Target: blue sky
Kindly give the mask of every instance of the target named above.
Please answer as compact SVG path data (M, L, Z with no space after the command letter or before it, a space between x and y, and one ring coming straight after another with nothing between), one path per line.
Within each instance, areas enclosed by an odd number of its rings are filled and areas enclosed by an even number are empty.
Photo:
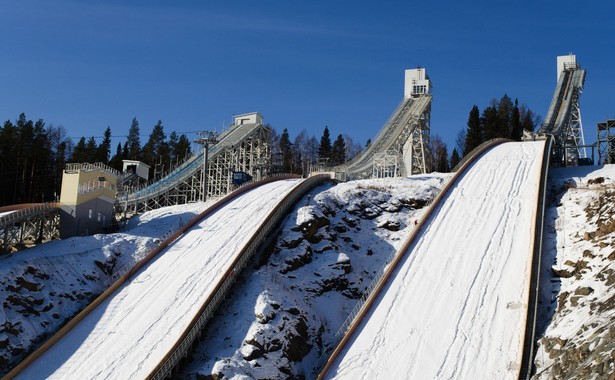
M424 66L433 83L432 135L440 135L452 151L457 133L465 127L471 106L477 104L482 110L493 97L500 98L505 92L544 117L556 84L556 57L572 52L588 74L580 103L587 144L596 141L596 123L615 116L615 34L612 24L615 5L612 1L595 1L582 4L577 1L454 1L381 1L375 2L323 1L300 2L294 1L137 1L9 0L0 2L0 118L15 120L22 111L30 118L64 126L71 137L98 136L110 125L116 145L126 133L134 116L140 121L143 143L156 122L162 119L166 134L174 130L181 132L220 129L231 122L232 115L257 111L278 131L288 128L293 139L303 128L319 138L326 124L334 137L343 132L362 144L375 135L403 97L404 69Z

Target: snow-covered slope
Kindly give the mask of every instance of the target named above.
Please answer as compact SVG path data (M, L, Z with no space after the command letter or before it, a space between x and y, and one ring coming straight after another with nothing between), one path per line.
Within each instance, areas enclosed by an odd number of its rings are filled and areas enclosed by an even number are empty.
M517 379L520 364L525 323L536 208L544 141L501 144L488 151L464 173L427 223L420 238L413 244L349 342L336 359L326 377L347 379L406 378L420 379L451 378L475 379L480 378Z
M108 287L112 274L135 259L143 256L156 245L156 239L170 228L174 230L204 209L204 203L193 203L149 212L135 218L119 233L72 238L60 241L52 241L21 252L0 256L0 301L2 305L0 312L0 375L4 374L63 325L65 320L75 315Z
M537 369L535 379L613 379L615 372L615 164L602 167L583 167L551 170L549 185L550 204L546 218L543 267L541 275L541 329L546 332L539 342L535 363Z
M319 368L321 355L332 348L336 333L375 275L392 256L414 228L414 222L422 215L423 207L433 199L450 175L436 173L425 176L354 181L316 189L303 198L281 227L279 238L266 251L254 270L238 281L233 294L221 307L204 332L201 345L193 355L193 360L179 376L183 378L238 378L253 379L314 378Z
M161 253L158 257L143 268L111 296L89 314L86 318L19 375L23 379L62 378L88 379L101 378L146 378L177 340L230 265L234 257L276 204L294 187L298 184L300 180L283 180L261 186L231 201L215 213L196 225Z

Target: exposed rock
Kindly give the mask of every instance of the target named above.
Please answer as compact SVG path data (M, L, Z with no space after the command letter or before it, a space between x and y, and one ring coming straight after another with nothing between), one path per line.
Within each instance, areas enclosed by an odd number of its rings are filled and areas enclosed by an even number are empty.
M37 283L27 281L24 277L17 277L16 282L18 286L26 289L29 291L33 292L35 291L39 291L41 287L41 285Z
M285 274L300 268L309 263L312 262L313 256L312 249L310 245L305 245L302 250L295 250L296 254L289 256L284 259L286 266L280 269L280 273Z
M551 267L552 271L555 277L562 278L568 278L572 277L575 273L575 271L571 269L565 268L561 268Z
M588 295L594 292L594 290L590 287L580 287L576 289L574 294L577 295L587 296Z
M380 228L383 228L388 230L391 231L399 231L400 227L400 223L395 221L388 220L383 223L377 226Z

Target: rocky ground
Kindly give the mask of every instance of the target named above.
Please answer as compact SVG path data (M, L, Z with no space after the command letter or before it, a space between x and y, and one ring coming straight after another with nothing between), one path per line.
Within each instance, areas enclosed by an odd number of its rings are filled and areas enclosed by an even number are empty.
M550 206L546 216L547 223L544 244L545 258L543 262L540 329L544 334L540 340L535 360L536 370L535 379L615 379L615 176L608 172L585 172L567 179L564 168L556 171L550 181Z
M334 347L335 334L377 273L392 257L412 230L423 209L435 196L445 181L444 175L406 179L371 180L345 183L312 192L286 220L277 239L255 265L254 270L244 277L206 330L202 344L194 353L192 361L178 377L207 379L240 378L252 379L313 378L321 363L321 355Z

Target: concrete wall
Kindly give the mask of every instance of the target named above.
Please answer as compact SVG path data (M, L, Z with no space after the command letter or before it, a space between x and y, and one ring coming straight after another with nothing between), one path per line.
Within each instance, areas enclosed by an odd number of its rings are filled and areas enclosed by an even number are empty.
M110 226L114 215L114 204L116 199L117 177L100 169L91 170L64 171L63 176L60 200L60 234L61 238L99 233L103 232L104 228Z
M263 117L260 113L256 112L252 113L250 113L239 115L234 116L234 124L236 125L249 124L262 124L263 122Z
M103 232L105 228L110 226L114 214L113 209L113 203L103 199L96 198L85 203L78 205L69 205L61 204L60 211L60 237L63 239L72 236L78 236L89 235Z

